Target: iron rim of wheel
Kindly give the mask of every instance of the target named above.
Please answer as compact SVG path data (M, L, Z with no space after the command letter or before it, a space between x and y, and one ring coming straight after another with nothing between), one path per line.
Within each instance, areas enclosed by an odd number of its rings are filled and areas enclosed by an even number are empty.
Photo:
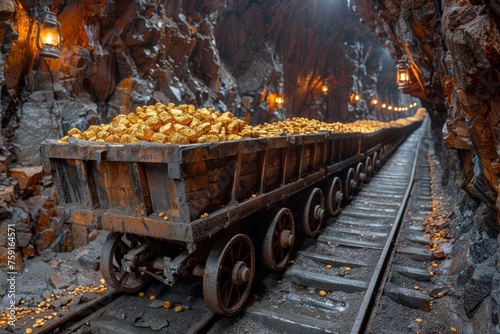
M373 174L373 167L372 160L370 156L368 156L365 161L365 168L366 178L366 182L369 182Z
M307 236L312 237L316 236L319 232L325 212L324 207L325 207L324 200L323 192L318 188L314 188L309 191L302 209L302 227L304 232Z
M221 315L230 317L235 315L242 310L247 300L251 290L255 274L255 252L252 242L249 237L244 234L237 234L227 241L227 239L222 239L215 243L210 252L206 262L203 279L203 294L206 305L214 312Z
M262 259L265 266L270 269L279 271L285 268L291 255L295 239L295 225L292 211L287 208L281 208L274 213L272 220L267 230L262 246Z
M342 190L342 180L338 177L333 177L328 181L327 190L327 197L325 205L327 212L330 216L336 216L341 211L341 207L342 201L344 196Z
M361 190L363 183L365 183L366 179L365 167L363 163L361 162L359 162L356 167L356 189L357 191Z
M116 232L109 234L103 245L101 250L100 267L101 274L108 284L115 289L127 293L133 293L139 291L147 284L149 277L146 273L136 271L132 272L125 272L122 267L122 259L132 250L142 244L138 236L126 235Z
M349 168L345 176L344 189L344 196L346 200L347 201L351 201L353 197L356 189L357 189L356 178L355 172L353 168Z
M380 158L378 152L374 152L373 157L373 171L374 173L379 171L381 165Z

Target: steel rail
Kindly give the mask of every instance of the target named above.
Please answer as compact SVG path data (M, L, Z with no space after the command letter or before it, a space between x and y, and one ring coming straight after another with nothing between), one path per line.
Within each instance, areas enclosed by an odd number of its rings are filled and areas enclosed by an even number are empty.
M427 115L421 127L421 132L415 152L415 156L413 162L413 166L407 189L402 199L401 205L394 220L394 223L376 266L374 273L366 291L359 311L351 330L351 334L355 334L362 333L366 325L371 312L370 311L375 300L377 290L379 287L385 272L393 251L394 251L395 239L404 217L404 213L408 203L411 191L413 187L419 152L421 143L424 136L425 130L429 121L429 117Z

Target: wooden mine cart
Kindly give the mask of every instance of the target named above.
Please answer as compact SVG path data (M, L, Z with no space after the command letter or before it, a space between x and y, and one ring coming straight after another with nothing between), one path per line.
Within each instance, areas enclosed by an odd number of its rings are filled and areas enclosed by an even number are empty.
M334 216L379 166L390 151L420 124L413 124L405 127L380 130L370 134L353 133L345 134L326 132L321 134L250 139L226 142L184 145L140 143L126 145L75 140L65 143L49 140L42 142L41 150L45 168L51 171L59 197L58 211L62 222L112 231L102 248L101 271L110 286L126 292L135 292L142 288L150 276L172 285L180 277L187 274L203 277L203 292L206 303L214 312L231 317L243 308L251 289L257 264L276 270L282 270L287 264L298 234L313 237L319 232L325 212Z

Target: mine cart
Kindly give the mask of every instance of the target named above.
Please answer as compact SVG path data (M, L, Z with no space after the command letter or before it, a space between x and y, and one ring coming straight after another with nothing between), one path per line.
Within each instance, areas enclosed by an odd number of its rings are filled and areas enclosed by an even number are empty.
M44 167L51 172L57 189L59 201L58 212L62 222L111 231L103 246L101 257L101 272L110 286L128 293L139 291L152 276L167 284L174 284L179 277L189 275L203 277L203 292L206 303L213 311L226 316L233 316L243 308L251 289L257 264L273 270L282 270L287 264L298 234L313 237L319 232L325 211L333 216L340 211L341 203L347 201L380 165L382 156L413 130L411 126L398 128L395 133L382 130L369 134L354 133L344 134L327 132L311 135L286 136L189 145L157 144L146 142L125 145L76 140L65 143L49 140L41 144Z
M102 250L101 265L103 276L112 287L128 292L134 292L142 288L148 277L153 276L168 284L173 284L178 277L187 274L202 276L205 300L212 309L224 315L232 315L239 311L250 291L256 267L255 253L264 258L263 262L273 269L282 269L288 261L294 241L295 229L292 212L288 209L278 210L267 224L269 229L259 250L254 251L254 233L238 233L242 229L234 224L255 213L267 209L325 178L326 145L328 133L324 134L234 141L208 144L184 145L141 143L125 145L77 141L66 143L47 141L41 145L45 165L52 173L59 197L59 215L63 222L112 231ZM324 214L323 206L314 199L305 210L311 213L310 223L314 229ZM236 231L223 233L227 228Z

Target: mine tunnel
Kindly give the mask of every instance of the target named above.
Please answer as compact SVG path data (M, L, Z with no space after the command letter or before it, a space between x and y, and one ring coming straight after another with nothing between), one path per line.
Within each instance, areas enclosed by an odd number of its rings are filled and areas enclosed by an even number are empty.
M500 276L498 266L500 143L500 5L498 1L392 0L238 0L216 1L178 0L1 0L0 5L0 237L0 332L12 333L500 333Z

